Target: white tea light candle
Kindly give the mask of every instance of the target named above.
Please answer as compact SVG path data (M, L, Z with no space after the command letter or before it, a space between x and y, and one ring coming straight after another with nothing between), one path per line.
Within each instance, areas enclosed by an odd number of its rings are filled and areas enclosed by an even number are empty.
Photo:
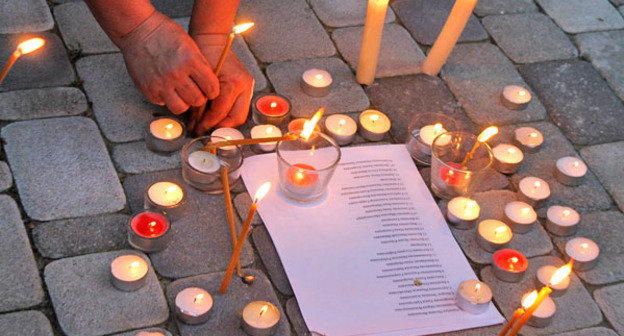
M259 139L275 137L281 137L282 133L280 129L273 125L268 124L264 125L259 125L255 126L251 129L250 134L252 139ZM275 150L277 142L271 142L267 143L263 143L255 145L254 148L262 152L270 152Z
M188 157L188 162L191 167L200 172L205 173L214 173L220 170L221 166L220 161L217 156L205 151L196 151L191 153Z
M277 328L280 317L280 313L277 307L268 301L254 301L245 306L242 315L241 325L243 329L248 335L255 336L269 336L274 334Z
M366 140L371 141L382 141L386 134L391 128L391 123L389 118L383 113L379 111L375 110L365 110L360 114L359 118L360 126L360 133Z
M558 268L554 266L550 265L546 265L539 268L536 274L536 286L541 287L549 285L551 277L554 275ZM565 293L570 283L570 277L565 277L559 282L553 285L550 285L550 287L553 291L550 296L558 297Z
M569 258L574 260L573 269L581 271L585 271L589 270L595 266L598 260L599 252L600 250L598 245L590 239L582 237L577 237L568 241L565 246L565 253Z
M503 91L501 96L503 105L509 109L518 110L525 109L531 101L532 96L528 89L521 86L515 85L504 86Z
M579 213L572 208L561 206L552 206L548 208L546 216L546 229L553 234L559 236L569 236L576 233L580 219Z
M477 240L480 246L485 250L489 252L494 252L507 246L513 237L512 230L504 223L500 221L492 219L486 219L488 220L481 221L478 226L478 231Z
M492 299L492 292L488 285L476 279L470 279L462 282L459 286L456 295L456 302L458 307L467 312L474 314L480 314L486 312Z
M505 206L504 211L505 218L514 233L526 233L530 231L534 226L537 221L537 214L533 208L529 204L522 202L518 201L514 201L509 203Z
M541 328L545 327L549 325L556 311L556 307L555 303L551 298L547 296L543 300L537 308L533 313L527 323L532 326ZM529 292L522 297L522 302L530 294Z
M518 147L508 144L499 144L492 149L494 157L494 168L501 173L506 174L511 174L516 172L524 158L522 151Z
M537 151L544 142L544 138L541 132L534 128L530 127L521 127L514 130L514 144L520 148L525 152L529 153L533 153Z
M165 117L161 117L152 121L148 126L145 136L146 146L152 151L159 153L170 153L179 150L184 145L186 130L184 125L176 119Z
M240 140L244 139L244 135L239 131L234 128L225 127L214 130L211 134L211 136L222 138L226 140ZM233 151L236 146L226 146L220 147L221 150L226 151ZM218 139L214 139L213 142L219 142L224 140Z
M302 90L308 95L314 97L321 97L325 96L329 93L329 89L333 81L333 79L331 75L328 71L320 69L309 69L304 72L302 76L301 85Z
M570 186L577 186L581 184L583 180L583 178L586 174L588 169L584 162L577 158L573 157L564 157L557 160L556 163L555 176L558 181L562 184Z
M547 182L539 178L535 177L526 177L521 179L518 186L518 199L536 208L541 207L546 199L550 196L550 190L549 186Z
M352 142L357 131L357 125L355 121L350 117L346 115L342 114L335 114L327 117L324 124L327 133L341 146L347 145Z
M177 294L175 298L175 312L179 320L186 324L194 325L204 323L210 318L210 313L213 306L213 299L209 292L199 287L190 287L184 289Z
M181 205L184 197L184 191L178 184L166 181L160 181L154 183L148 187L145 197L145 208L148 209L160 211L164 213L170 217L170 219L176 219L181 214L183 210Z
M110 266L111 278L113 286L122 291L135 291L144 286L147 280L147 275L149 268L147 262L139 256L132 254L122 255L117 257L112 261Z
M447 217L451 225L459 229L469 229L475 226L476 222L479 217L480 211L480 206L475 200L465 197L455 197L448 202L447 209Z
M431 156L431 146L433 142L436 137L447 132L442 123L437 123L432 125L426 125L419 129L417 138L413 142L412 140L413 144L408 145L408 149L412 145L416 146L416 150L425 154L426 155ZM450 143L450 137L446 138L441 138L438 142L438 146L443 146Z

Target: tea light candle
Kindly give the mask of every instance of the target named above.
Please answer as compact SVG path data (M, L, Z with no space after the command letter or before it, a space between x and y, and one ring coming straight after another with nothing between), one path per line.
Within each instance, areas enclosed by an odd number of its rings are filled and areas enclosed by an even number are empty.
M526 108L530 102L532 97L531 93L525 88L521 86L515 85L511 85L503 87L502 97L501 95L503 105L509 109L517 110L521 110Z
M496 251L493 256L492 270L494 275L500 280L513 283L518 282L522 279L529 265L528 259L520 252L512 249L501 249L503 250Z
M549 186L547 182L539 178L535 177L526 177L521 179L518 186L518 196L519 200L524 202L534 207L541 207L546 199L550 196L550 190Z
M181 212L181 206L184 196L183 190L179 185L172 182L162 181L154 183L148 187L145 198L145 208L148 209L157 210L163 212L173 218Z
M546 229L553 234L559 236L569 236L576 233L580 219L579 213L570 207L558 206L552 206L548 208L546 216Z
M514 233L526 233L530 231L534 226L537 221L537 214L533 208L529 204L522 202L518 201L514 201L507 204L504 209L504 213L506 221L512 229Z
M213 299L209 292L201 288L195 287L188 287L178 293L175 298L175 309L176 315L183 323L193 325L205 323L210 317L211 310L213 306Z
M466 197L455 197L448 202L447 209L447 217L449 221L455 228L462 229L469 229L475 226L475 225L480 213L480 206L476 201Z
M279 137L283 135L280 129L273 125L257 125L252 128L250 132L252 139L259 139L273 137ZM275 150L277 142L271 142L269 143L264 143L258 144L253 147L258 150L264 152L270 152Z
M154 152L163 153L170 153L179 150L184 145L186 132L185 126L182 123L175 119L166 117L160 117L152 121L148 126L145 137L146 144L147 148Z
M280 313L278 308L270 302L264 301L254 301L245 306L243 310L241 324L242 328L248 335L255 336L269 336L274 334L277 329L280 318Z
M558 268L554 266L550 265L546 265L539 268L536 274L536 286L541 287L548 285L552 276L556 272ZM556 297L560 296L565 293L570 283L570 276L564 278L559 282L553 285L550 285L550 287L553 291L550 296Z
M565 246L565 253L569 258L574 260L573 269L581 271L586 271L591 269L597 264L599 253L599 246L593 241L587 238L581 237L576 237L567 242Z
M359 118L360 126L360 133L366 140L371 141L382 141L386 134L391 128L391 123L389 118L383 113L379 111L375 110L365 110L360 114Z
M584 162L577 158L573 157L564 157L557 160L556 163L555 176L558 181L562 184L570 186L577 186L581 184L583 180L583 178L586 174L588 169Z
M298 118L291 121L290 121L287 128L289 133L294 133L302 131L305 123L305 122L309 120L305 118ZM320 126L317 123L314 130L317 132L321 132Z
M552 318L556 312L556 306L554 301L549 297L545 297L538 307L527 322L530 326L542 328L548 326L551 322ZM523 301L531 293L526 293L528 294L523 295L522 300Z
M408 145L408 149L414 150L429 156L431 155L431 146L435 138L439 135L447 132L442 123L437 123L432 125L426 125L419 129L418 134L412 139ZM450 137L445 139L443 138L438 142L437 146L443 146L450 143Z
M256 124L271 124L279 127L283 126L290 117L291 105L289 99L282 95L275 93L266 93L262 94L259 94L254 100L252 104L252 118Z
M111 280L113 286L122 291L128 292L137 290L144 286L147 280L148 266L147 262L139 256L131 254L123 255L117 257L111 262L110 269L112 275Z
M459 286L456 295L456 303L459 308L467 312L474 314L482 314L488 310L492 297L492 293L490 287L485 283L475 279L470 279L462 282Z
M317 170L310 165L299 163L289 168L286 173L286 183L285 187L294 194L306 196L311 194L317 187L317 183L319 179L319 175L313 171Z
M135 336L165 336L164 334L160 332L144 331L139 331Z
M541 132L534 128L530 127L521 127L514 130L514 141L515 145L521 148L525 152L529 153L533 153L537 151L544 142L544 138Z
M131 246L144 252L154 252L162 250L166 247L171 238L171 225L168 219L162 214L151 211L144 211L132 216L128 221L128 240Z
M478 231L477 240L480 246L485 250L489 252L494 252L507 246L513 237L512 230L504 223L500 221L492 219L486 219L488 220L481 221L478 226Z
M346 115L342 114L335 114L328 116L325 120L325 128L329 136L330 136L335 140L338 145L342 146L350 144L353 140L355 136L357 129L357 125L355 121L350 117Z
M205 151L196 151L191 153L188 157L188 161L190 166L195 169L203 173L214 173L220 170L221 166L221 162L217 156Z
M333 80L331 75L328 71L319 69L309 69L304 72L302 76L301 85L302 90L308 95L314 97L321 97L326 96L329 92L330 85L332 84Z
M506 174L511 174L517 171L524 157L523 153L518 147L508 144L497 144L492 150L494 157L494 168L501 173Z
M228 140L240 140L244 139L244 135L236 129L227 127L223 127L215 130L211 133L211 136L216 136ZM226 151L231 151L235 150L236 146L232 145L233 146L226 146L220 147L221 150ZM217 142L224 141L220 139L215 139L211 141Z

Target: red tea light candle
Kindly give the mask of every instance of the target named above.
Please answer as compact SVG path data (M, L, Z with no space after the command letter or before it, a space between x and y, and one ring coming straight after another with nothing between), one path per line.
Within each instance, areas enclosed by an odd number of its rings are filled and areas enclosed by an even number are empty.
M306 164L299 163L292 166L287 173L287 178L294 186L305 188L314 186L317 182L319 178L318 174L314 173L315 168L311 166Z
M492 219L486 219L488 220L481 221L478 226L478 231L477 240L480 246L485 250L489 252L494 252L506 247L513 237L512 230L504 223L500 221Z
M452 226L458 229L469 229L475 226L476 222L479 217L480 211L480 206L476 201L466 197L455 197L448 202L447 209L447 217Z
M573 157L564 157L556 160L555 176L559 183L569 186L577 186L581 184L588 170L587 166L580 159Z
M506 221L512 229L514 233L526 233L530 231L534 226L537 221L537 214L533 208L529 204L522 202L518 201L514 201L507 204L504 209L504 214Z
M265 93L256 97L252 104L252 117L255 123L259 125L262 124L269 124L281 127L290 119L291 111L291 104L288 98L282 95L275 93Z
M514 144L520 148L525 152L529 153L533 153L537 152L544 141L544 138L541 132L534 128L530 127L519 127L514 132Z
M462 170L461 165L453 162L451 162L444 165L442 165L440 169L440 177L447 185L455 187L460 188L468 183L471 177L469 172ZM449 167L445 166L448 165Z
M568 236L573 235L577 231L580 220L580 216L578 212L569 207L559 206L552 206L548 208L546 216L546 229L553 234L559 236Z
M287 128L289 133L294 133L301 132L303 129L304 124L309 120L305 118L296 118L298 119L294 119L289 123ZM315 125L314 130L316 132L321 132L321 128L317 125Z
M586 271L592 269L597 264L600 250L598 245L593 241L587 238L581 237L577 237L568 241L565 246L565 252L569 259L574 260L573 269L580 271Z
M128 239L131 246L144 252L154 252L162 250L166 247L171 238L171 223L164 215L156 212L149 211L145 211L132 216L128 221Z
M524 158L522 151L518 147L508 144L500 144L491 149L494 156L494 168L501 173L506 174L512 174L516 172Z
M531 316L526 323L534 327L542 328L548 326L551 322L553 317L556 312L556 305L554 301L549 297L545 297ZM522 301L523 300L531 293L523 295Z
M177 151L184 145L186 133L186 128L181 122L175 119L167 117L161 117L152 121L148 126L145 137L146 145L149 150L159 153L169 153Z
M503 281L512 283L519 282L523 277L529 265L528 259L520 252L512 249L501 249L503 250L496 251L493 256L492 270L494 275L499 279Z
M320 69L309 69L304 72L302 76L301 85L302 90L308 95L314 97L321 97L326 96L329 92L330 87L333 81L333 79L331 75L328 71Z
M383 140L383 139L391 127L391 122L387 115L379 111L375 110L365 110L360 114L359 119L360 127L360 133L366 140L375 142Z
M504 86L501 98L503 105L509 109L516 110L521 110L526 108L530 102L532 98L530 91L525 88L521 86L515 85Z
M182 205L184 197L184 190L177 184L172 182L162 181L151 184L147 189L145 197L145 208L165 213L171 218L181 215L183 210Z
M196 287L188 287L178 293L175 298L175 313L179 320L186 324L195 325L205 323L210 318L214 302L210 293L202 288Z
M549 186L547 182L539 178L535 177L526 177L521 179L518 186L518 199L536 208L543 206L544 202L551 194Z
M476 279L470 279L464 281L460 284L456 293L456 304L461 309L472 314L481 314L486 312L489 308L492 297L492 292L488 285Z
M123 255L117 257L112 261L110 266L111 276L111 281L114 287L122 291L128 292L137 290L144 286L147 281L147 275L149 268L147 262L142 257L131 254Z
M550 265L546 265L539 268L536 274L536 284L538 288L549 285L551 278L557 270L558 268L554 266ZM550 285L550 287L553 291L550 296L557 297L563 295L566 291L569 286L570 282L570 277L565 277L564 279L554 285Z

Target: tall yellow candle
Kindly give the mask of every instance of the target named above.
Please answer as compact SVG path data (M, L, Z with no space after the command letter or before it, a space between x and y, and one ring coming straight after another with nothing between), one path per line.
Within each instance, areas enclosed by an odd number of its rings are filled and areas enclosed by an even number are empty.
M389 0L368 0L367 14L362 39L361 48L358 67L357 66L356 78L357 82L361 84L368 85L372 84L374 80L378 61L384 23Z
M467 23L478 0L456 0L456 1L446 22L423 64L422 70L426 74L433 76L438 74L452 51Z

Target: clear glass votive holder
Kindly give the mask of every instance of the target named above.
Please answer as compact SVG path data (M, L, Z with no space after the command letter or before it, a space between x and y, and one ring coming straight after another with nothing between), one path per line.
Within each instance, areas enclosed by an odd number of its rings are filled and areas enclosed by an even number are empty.
M456 131L458 127L457 121L453 118L440 113L421 113L413 116L408 125L408 132L406 142L406 146L408 151L416 162L421 165L429 166L431 163L431 146L434 139L439 135L448 132Z
M332 138L322 133L315 131L308 141L301 138L296 140L279 142L276 149L278 164L278 169L280 188L285 195L296 202L307 203L317 200L325 194L329 183L341 156L340 148ZM299 130L293 134L299 135Z
M487 174L493 162L493 154L491 149L487 143L477 142L477 136L469 133L457 131L445 133L436 137L432 145L431 174L431 188L437 196L446 199L451 199L458 196L467 196L471 195L479 184Z
M228 141L227 139L216 136L201 136L187 143L182 150L182 174L184 181L194 188L210 194L218 194L223 193L222 166L228 167L228 182L231 189L239 182L244 155L240 146L227 146L219 147L213 152L207 152L202 150L208 143L213 142Z

